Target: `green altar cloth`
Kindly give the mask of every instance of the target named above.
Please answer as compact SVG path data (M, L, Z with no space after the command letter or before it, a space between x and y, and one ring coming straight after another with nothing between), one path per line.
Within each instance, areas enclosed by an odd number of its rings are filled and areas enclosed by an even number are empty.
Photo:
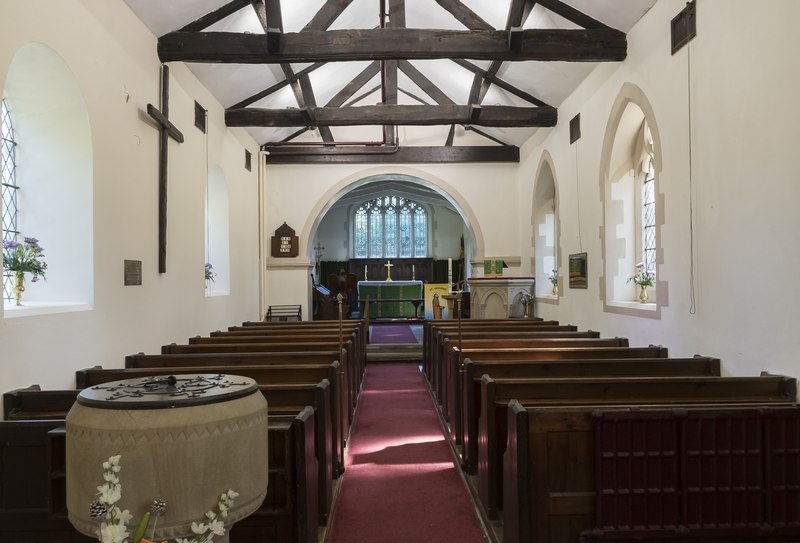
M368 296L370 300L369 309L369 318L408 317L418 316L417 307L422 305L423 297L423 283L419 281L359 281L358 286L359 303L364 303Z

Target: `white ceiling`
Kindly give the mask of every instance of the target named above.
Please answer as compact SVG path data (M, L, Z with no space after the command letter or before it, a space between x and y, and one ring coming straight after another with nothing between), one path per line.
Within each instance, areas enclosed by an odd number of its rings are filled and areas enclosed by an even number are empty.
M595 67L596 63L528 61L504 64L497 74L501 79L553 106L557 107ZM189 63L190 69L224 107L228 107L283 80L284 76L281 66L274 64L253 65ZM229 0L124 0L130 8L157 37L178 29L225 4ZM614 28L626 32L652 7L656 0L564 0L567 4ZM458 104L467 104L474 74L448 60L413 61L414 66ZM317 104L324 105L369 63L367 62L328 63L309 74ZM434 0L406 0L406 26L410 28L466 29ZM332 25L330 29L371 28L379 26L379 0L354 0ZM281 4L285 32L299 32L324 4L326 0L283 0ZM249 5L205 30L213 31L264 33L254 11ZM510 0L462 0L462 2L495 28L505 28ZM574 24L536 4L523 28L577 28ZM450 126L417 129L400 129L400 145L414 145L403 138L413 134L418 141L431 140L443 145ZM298 106L291 87L286 87L249 106L280 109ZM484 132L506 143L520 145L535 132L536 128L515 129L481 128ZM403 90L432 104L431 99L401 72L398 79L398 103L418 103ZM494 105L532 106L525 101L493 85L482 103ZM261 144L279 141L298 129L253 127L247 130ZM469 131L457 130L455 145L494 143ZM378 140L382 137L380 127L363 127L357 131L360 140ZM333 127L334 139L353 139L353 129ZM355 105L374 104L380 101L379 90ZM381 75L376 75L357 95L379 85ZM302 135L300 141L319 141L319 134L315 131ZM489 61L470 61L482 68L488 68ZM295 73L308 65L292 64Z

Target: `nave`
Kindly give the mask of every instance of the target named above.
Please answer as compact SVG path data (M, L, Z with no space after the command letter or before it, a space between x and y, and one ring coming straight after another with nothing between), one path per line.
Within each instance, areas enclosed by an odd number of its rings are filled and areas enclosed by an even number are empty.
M92 541L71 528L66 515L84 514L85 504L70 509L65 474L65 418L81 389L144 376L190 373L231 374L252 378L269 404L269 483L263 505L230 529L231 543L379 541L481 541L571 543L630 538L654 542L743 541L790 543L800 538L800 413L794 376L769 375L722 377L720 360L710 356L671 357L666 346L630 346L627 338L611 337L554 321L531 318L425 322L422 364L366 364L366 322L245 323L162 347L161 353L126 356L124 369L94 367L76 371L74 390L42 390L35 386L4 393L4 421L0 422L0 481L4 494L0 531L8 540L36 543ZM131 454L136 445L110 445L107 439L97 446L98 459ZM123 488L149 483L135 474L122 481ZM147 454L157 455L160 447L147 447Z
M329 543L360 543L425 541L471 543L480 543L483 539L479 522L444 435L424 380L416 363L380 363L368 365L361 398L351 436L346 472L333 514Z

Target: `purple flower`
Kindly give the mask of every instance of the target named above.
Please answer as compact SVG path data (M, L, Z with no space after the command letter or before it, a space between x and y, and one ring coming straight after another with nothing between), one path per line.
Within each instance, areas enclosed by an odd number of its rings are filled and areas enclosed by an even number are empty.
M13 240L9 240L11 241L7 241L3 242L3 248L6 249L16 249L19 245L19 243Z

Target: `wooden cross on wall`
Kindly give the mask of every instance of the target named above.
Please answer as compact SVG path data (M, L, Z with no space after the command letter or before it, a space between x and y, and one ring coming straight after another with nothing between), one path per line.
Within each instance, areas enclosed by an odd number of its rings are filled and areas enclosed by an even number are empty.
M151 104L147 103L147 114L158 123L160 132L159 147L159 209L158 213L159 221L159 273L166 273L167 211L167 188L168 166L168 137L172 138L179 143L183 143L184 137L180 130L169 121L169 68L165 65L161 65L161 97L160 110Z

